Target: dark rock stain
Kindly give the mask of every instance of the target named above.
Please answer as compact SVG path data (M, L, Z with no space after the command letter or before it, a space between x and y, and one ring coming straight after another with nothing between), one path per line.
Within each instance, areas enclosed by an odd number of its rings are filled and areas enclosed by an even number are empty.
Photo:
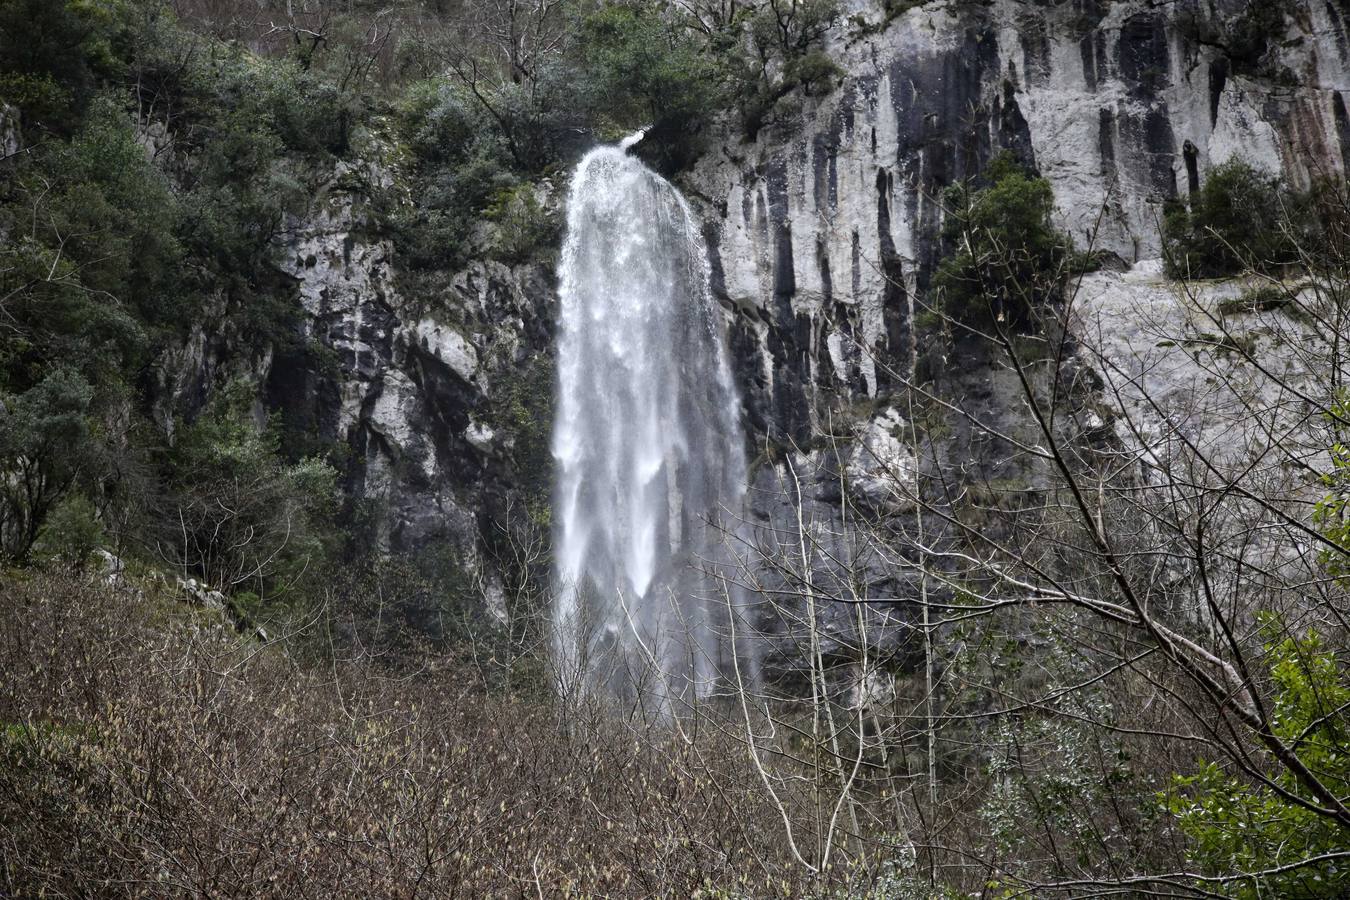
M903 265L891 235L890 197L892 182L890 174L884 169L878 170L876 179L880 269L885 281L883 288L882 306L883 326L887 352L883 360L888 365L877 365L877 382L878 392L894 386L895 380L887 370L891 367L903 372L908 350L908 310Z
M1209 104L1211 129L1216 125L1220 100L1228 79L1228 62L1226 58L1221 57L1211 62L1209 69Z
M1047 23L1044 17L1038 14L1027 14L1019 17L1017 22L1019 41L1021 45L1023 61L1023 68L1028 86L1045 84L1049 78L1051 68L1050 61L1050 42Z
M1333 111L1339 146L1342 158L1344 172L1350 173L1350 117L1347 113L1347 107L1344 95L1338 92L1333 95Z

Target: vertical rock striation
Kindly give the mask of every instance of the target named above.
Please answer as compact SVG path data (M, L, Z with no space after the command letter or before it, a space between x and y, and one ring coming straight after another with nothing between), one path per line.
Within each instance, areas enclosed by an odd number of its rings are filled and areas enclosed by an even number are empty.
M1157 224L1165 201L1197 187L1212 166L1241 155L1303 187L1320 174L1343 172L1350 163L1350 42L1340 4L1321 0L1284 3L1190 0L1168 3L1092 0L934 0L886 22L876 4L851 4L862 10L832 32L829 49L846 73L838 89L825 98L803 98L801 111L782 115L747 145L734 137L705 159L692 179L698 195L711 199L708 224L718 298L739 314L733 339L751 424L774 441L804 441L820 430L821 409L887 392L887 368L906 366L908 296L923 291L938 259L942 190L955 181L976 176L993 154L1006 149L1049 180L1056 193L1058 222L1081 247L1108 251L1129 264L1160 255Z

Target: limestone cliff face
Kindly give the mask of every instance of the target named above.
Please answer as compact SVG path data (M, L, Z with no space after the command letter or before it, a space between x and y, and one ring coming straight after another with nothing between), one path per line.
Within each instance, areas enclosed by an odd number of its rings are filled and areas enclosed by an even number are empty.
M540 516L535 506L548 495L547 442L551 424L554 291L549 267L475 260L460 271L432 273L409 287L395 247L371 207L397 189L391 169L373 161L339 165L303 215L290 219L279 241L277 266L292 283L300 310L298 343L309 351L294 355L270 346L247 346L212 315L195 327L185 344L167 351L157 368L156 419L170 436L178 417L195 415L224 384L239 379L258 386L257 420L279 411L290 435L321 448L341 447L335 458L347 460L342 482L381 551L443 551L467 580L481 588L494 614L502 614L501 575L489 560L491 537L503 535L507 520Z
M785 114L748 145L730 138L705 159L690 182L707 201L708 229L716 286L727 305L739 310L737 333L750 422L772 438L802 441L819 429L821 408L840 398L871 397L887 389L886 366L905 365L909 295L923 291L937 259L943 188L973 175L999 150L1009 150L1049 180L1055 190L1059 223L1081 247L1110 251L1127 264L1159 256L1158 223L1163 202L1195 189L1212 166L1240 155L1303 187L1316 175L1343 172L1350 163L1350 41L1344 4L1315 0L1280 3L1237 0L988 0L934 0L885 23L874 4L858 3L851 18L832 33L829 51L847 73L838 89L825 98L804 98L799 113Z
M373 512L378 540L386 550L448 549L467 577L478 579L494 606L501 597L499 573L484 559L485 544L509 513L525 516L527 502L547 490L547 471L538 471L551 422L554 295L551 270L538 264L513 267L495 261L475 261L459 272L439 274L408 289L399 279L397 248L375 228L363 205L376 189L389 190L389 172L375 166L336 173L334 188L288 236L280 266L295 280L304 312L304 336L332 354L332 365L323 371L273 364L266 379L268 405L282 409L290 419L307 422L315 435L345 445L351 452L348 489Z
M1164 201L1195 189L1213 166L1239 154L1299 184L1350 168L1350 14L1339 0L1294 0L1272 18L1265 0L932 0L887 21L878 3L850 2L827 47L845 73L837 89L825 96L789 98L752 142L727 133L680 183L704 216L714 290L725 307L755 467L749 517L769 534L790 534L802 504L838 563L811 562L824 589L834 582L872 597L906 598L914 592L901 565L836 521L841 489L863 506L897 518L911 514L903 486L888 483L878 466L917 479L909 412L887 397L897 372L908 368L914 298L922 296L937 260L943 188L977 173L998 150L1009 150L1051 181L1060 225L1083 247L1109 251L1126 267L1159 256L1158 221ZM491 585L494 575L483 559L494 516L548 477L549 408L519 402L551 393L555 293L549 268L484 262L413 283L401 278L398 250L364 211L369 197L391 176L374 164L343 169L283 241L281 267L295 282L307 337L326 351L332 364L321 371L276 358L265 348L233 348L206 327L165 368L165 394L180 400L202 394L233 364L265 386L259 403L352 450L348 488L375 510L381 541L391 550L447 545ZM1021 429L1013 384L975 349L957 345L919 360L941 390L1010 435ZM985 435L954 416L943 460L922 462L1005 482L1033 477L1004 460ZM1139 286L1112 273L1099 277L1116 295Z
M1056 222L1083 248L1111 254L1111 271L1092 276L1081 285L1096 326L1123 330L1104 338L1125 366L1136 365L1137 336L1115 309L1148 309L1154 318L1182 318L1176 294L1158 278L1162 205L1200 187L1212 167L1239 155L1301 187L1316 177L1350 169L1350 43L1343 4L1314 0L1278 4L1235 0L987 0L934 0L886 22L876 4L854 3L827 47L845 73L835 92L787 104L751 143L729 136L706 156L684 184L704 209L714 289L726 307L748 424L763 452L752 472L750 519L761 543L785 561L800 557L795 529L806 528L817 548L808 563L817 592L899 602L868 607L874 635L903 657L904 634L886 635L886 624L914 618L906 601L919 593L904 560L850 523L841 495L889 520L886 527L914 534L913 486L924 473L962 484L1035 488L1040 475L992 433L1036 439L1016 385L973 341L931 347L933 335L913 330L915 302L922 299L940 256L941 200L945 187L978 174L995 153L1006 150L1049 180L1056 194ZM956 415L921 423L894 387L913 364L932 389L988 428ZM1113 412L1101 397L1073 399L1086 432L1108 439ZM847 655L856 623L826 604L827 653ZM1159 396L1182 394L1196 387L1180 364ZM911 448L920 428L945 435L925 444L938 458L919 459ZM760 576L769 588L790 591L793 581L771 566Z

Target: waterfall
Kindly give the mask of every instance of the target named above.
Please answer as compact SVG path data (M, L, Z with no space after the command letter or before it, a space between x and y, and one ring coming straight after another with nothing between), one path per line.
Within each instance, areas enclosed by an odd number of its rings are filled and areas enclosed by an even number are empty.
M730 373L719 311L710 293L706 255L696 221L685 199L672 185L627 154L629 143L592 150L576 167L568 199L566 235L559 265L560 295L559 380L553 451L557 463L555 661L562 689L655 703L664 713L753 674L748 656L736 648L747 645L737 594L715 575L726 560L726 535L737 528L746 475L738 399Z

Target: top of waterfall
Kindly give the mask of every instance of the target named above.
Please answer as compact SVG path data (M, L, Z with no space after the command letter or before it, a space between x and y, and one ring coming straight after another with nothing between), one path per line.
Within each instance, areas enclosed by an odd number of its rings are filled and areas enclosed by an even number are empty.
M642 128L622 139L619 143L619 148L624 151L628 150L646 137L647 128Z

